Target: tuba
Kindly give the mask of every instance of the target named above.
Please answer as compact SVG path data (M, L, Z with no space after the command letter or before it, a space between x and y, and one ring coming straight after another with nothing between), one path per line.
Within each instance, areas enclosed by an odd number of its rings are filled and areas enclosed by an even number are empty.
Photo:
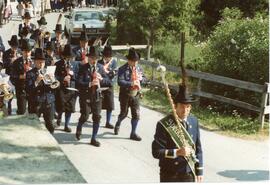
M59 87L60 83L55 77L56 76L52 76L47 73L46 74L46 69L44 68L39 70L39 74L43 75L43 81L45 85L49 85L52 89L55 89Z
M1 77L1 74L0 76L0 97L4 97L4 100L7 101L13 98L13 95L11 87L9 83L8 84L9 78L8 74L6 77Z

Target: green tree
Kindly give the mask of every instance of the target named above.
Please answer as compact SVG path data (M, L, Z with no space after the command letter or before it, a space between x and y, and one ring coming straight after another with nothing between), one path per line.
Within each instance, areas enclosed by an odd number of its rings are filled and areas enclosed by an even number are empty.
M163 5L163 4L162 0L130 0L130 4L133 8L131 14L134 18L134 21L137 26L143 34L145 38L147 41L148 46L150 45L154 46L154 40L158 38L157 37L159 32L162 28L162 24L160 22L160 17L159 17L161 9Z
M199 13L193 23L199 32L206 38L210 35L211 31L213 31L215 26L217 25L219 21L222 17L222 13L225 8L238 8L242 12L244 17L246 17L253 18L258 12L263 14L268 15L268 8L269 4L268 0L202 0L200 4L199 9L200 15Z
M198 0L184 0L186 1L178 0L123 0L119 2L119 7L117 15L117 41L120 43L134 43L138 44L146 42L151 45L154 46L155 41L157 41L168 35L173 35L174 37L179 39L181 31L185 31L189 32L192 27L192 19L193 19L198 5L200 1Z
M165 32L169 32L171 34L175 35L176 39L180 37L180 33L184 31L185 32L189 34L193 26L192 22L196 15L198 6L200 2L199 0L163 0L164 7L163 8L160 15L161 17L161 23L162 21L164 28L165 26Z

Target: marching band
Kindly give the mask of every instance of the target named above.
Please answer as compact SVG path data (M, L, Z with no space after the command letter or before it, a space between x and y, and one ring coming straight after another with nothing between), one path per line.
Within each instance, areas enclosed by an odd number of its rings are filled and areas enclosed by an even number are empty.
M19 29L18 36L13 34L9 42L10 48L3 52L2 60L6 75L10 75L10 82L15 88L15 92L11 92L10 88L0 89L1 95L5 95L5 99L0 99L7 108L6 116L11 115L12 111L11 102L13 97L6 95L14 93L17 101L17 114L22 115L28 113L30 115L44 116L45 125L49 132L53 134L56 127L61 126L62 116L64 121L64 132L72 132L69 125L72 114L75 112L75 106L78 96L80 108L80 116L76 130L75 136L79 141L82 133L83 124L88 120L90 114L92 114L93 128L90 144L99 147L100 143L97 139L98 130L100 126L101 114L102 109L106 110L106 119L105 128L114 129L115 134L118 134L121 122L126 116L130 106L132 114L132 128L130 139L138 141L142 139L136 134L136 129L139 119L139 101L141 84L145 80L142 70L137 64L140 58L140 54L133 48L131 48L127 57L128 62L118 69L117 61L113 58L111 46L105 45L104 49L100 53L100 36L95 41L88 39L85 26L84 24L79 38L80 44L75 47L69 44L69 40L64 33L61 22L62 14L59 15L54 31L56 36L52 38L46 27L47 23L46 18L42 17L37 21L38 25L37 27L31 21L31 16L28 11L22 17L23 23L19 25ZM120 98L121 112L118 120L115 126L111 121L112 113L114 109L114 85L117 80L120 87ZM5 110L2 106L1 110Z
M31 115L43 116L47 130L53 134L56 127L60 127L64 114L64 132L71 133L70 121L75 109L76 101L79 96L80 114L75 133L77 140L81 139L83 126L92 113L93 126L90 144L99 148L101 144L96 138L100 127L102 109L106 109L106 119L105 128L113 129L115 135L119 134L122 121L128 116L129 107L132 111L130 140L141 141L142 139L137 132L137 128L140 118L140 98L142 97L141 88L146 82L143 70L139 65L140 55L133 47L129 49L126 63L119 67L113 56L112 47L107 44L100 53L100 36L95 41L88 39L85 25L82 26L79 46L73 47L64 33L61 22L62 14L59 15L54 31L56 36L52 39L50 34L46 29L47 22L44 16L38 20L38 29L31 21L31 15L26 11L23 17L23 23L19 25L18 39L17 35L13 35L7 43L11 46L6 52L0 44L0 110L7 116L12 114L12 107L13 89L15 89L17 104L17 114L22 115L27 112ZM180 85L176 99L172 99L168 87L163 79L174 115L167 116L158 122L152 146L152 156L160 161L160 182L202 182L203 169L202 152L200 139L199 124L197 118L189 115L191 104L195 101L189 94L185 85ZM120 88L119 92L120 112L115 126L111 121L112 113L115 107L114 96L114 86L116 81ZM1 72L1 68L5 68L5 73ZM190 151L189 145L193 147ZM187 142L185 138L189 138Z

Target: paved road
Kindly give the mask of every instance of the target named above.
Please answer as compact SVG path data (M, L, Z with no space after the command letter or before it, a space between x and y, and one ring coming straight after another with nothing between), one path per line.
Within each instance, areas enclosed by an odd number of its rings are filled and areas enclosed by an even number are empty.
M82 140L78 142L74 138L75 129L79 115L78 111L72 115L71 125L72 133L67 134L58 129L54 135L60 146L74 165L79 171L88 183L123 183L127 182L131 183L142 182L146 183L159 181L159 176L158 161L151 156L151 145L156 123L163 115L155 111L150 110L146 108L141 108L141 115L142 119L139 126L138 133L142 136L143 140L139 142L132 141L128 139L130 130L130 119L128 118L124 121L121 128L120 135L114 136L112 130L102 128L100 129L98 137L101 143L101 147L97 148L89 145L92 129L91 121L84 126ZM219 135L212 132L202 130L201 133L203 149L204 149L205 177L205 182L231 182L254 181L265 181L269 179L269 142L248 141ZM6 42L10 37L11 23L0 30L0 34ZM57 13L46 16L49 23L49 30L53 30L57 15ZM116 111L113 112L113 124L116 121L119 110L119 104L116 98ZM102 116L102 126L104 126L104 117L105 113L103 111ZM77 111L79 110L78 102L77 104ZM17 26L15 31L17 34ZM17 24L20 22L14 22Z

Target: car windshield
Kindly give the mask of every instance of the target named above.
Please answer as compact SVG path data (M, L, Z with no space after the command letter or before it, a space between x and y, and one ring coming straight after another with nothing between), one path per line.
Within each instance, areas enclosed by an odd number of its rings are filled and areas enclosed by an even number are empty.
M75 21L80 21L95 20L100 20L104 17L103 16L101 12L90 12L84 11L86 12L77 12L75 15Z

